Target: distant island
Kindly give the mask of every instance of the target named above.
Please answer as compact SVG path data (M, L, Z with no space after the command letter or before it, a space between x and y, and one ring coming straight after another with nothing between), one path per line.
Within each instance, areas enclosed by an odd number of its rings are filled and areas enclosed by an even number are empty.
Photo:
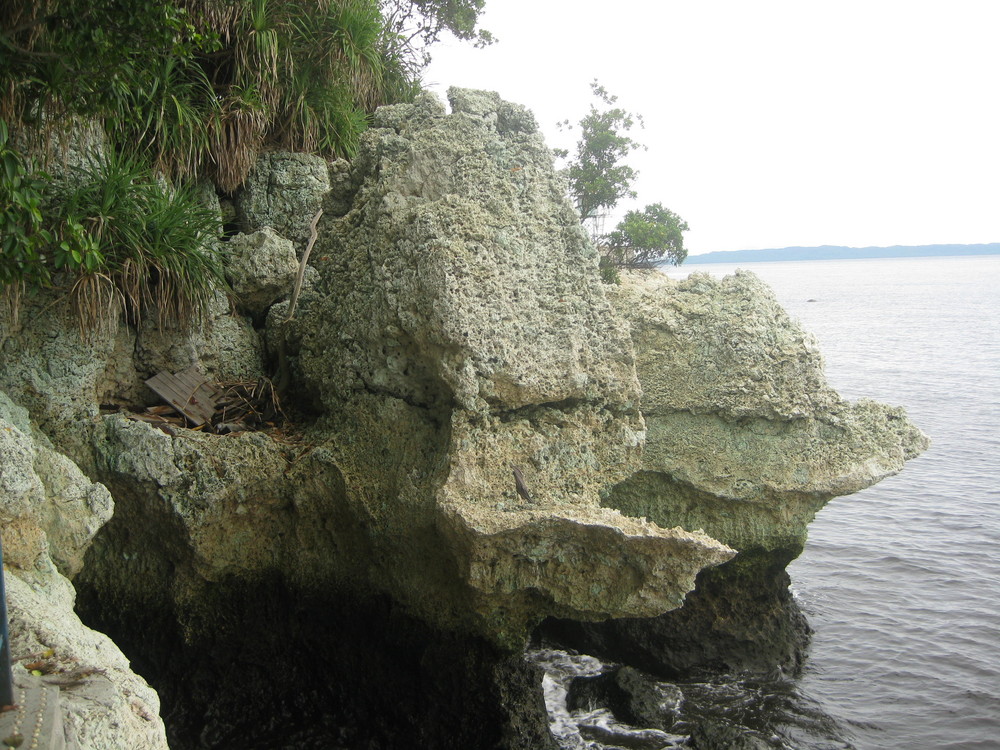
M880 258L978 255L1000 254L1000 243L984 244L947 244L911 246L871 247L857 248L827 245L815 247L790 247L775 249L716 251L687 257L686 264L759 262Z

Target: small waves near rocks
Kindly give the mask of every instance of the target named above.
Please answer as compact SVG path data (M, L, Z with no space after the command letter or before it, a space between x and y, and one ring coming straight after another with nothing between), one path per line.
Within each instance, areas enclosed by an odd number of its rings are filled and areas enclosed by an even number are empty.
M828 749L853 747L843 738L844 730L779 670L764 676L719 676L675 682L662 681L633 668L604 662L591 656L554 649L539 648L528 652L529 661L545 669L543 684L552 733L564 750L663 750L694 747L757 750L779 750L806 747Z

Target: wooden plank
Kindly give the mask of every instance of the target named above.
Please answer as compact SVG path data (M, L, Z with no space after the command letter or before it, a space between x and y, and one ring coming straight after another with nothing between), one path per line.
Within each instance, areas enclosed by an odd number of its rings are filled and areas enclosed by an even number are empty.
M216 410L215 400L218 395L215 390L199 372L195 366L175 375L162 371L145 381L148 386L176 409L187 417L195 427L210 421Z
M37 678L23 677L15 687L15 706L12 710L0 713L0 746L4 750L15 747L51 750L64 750L66 746L63 727L58 687L43 686Z

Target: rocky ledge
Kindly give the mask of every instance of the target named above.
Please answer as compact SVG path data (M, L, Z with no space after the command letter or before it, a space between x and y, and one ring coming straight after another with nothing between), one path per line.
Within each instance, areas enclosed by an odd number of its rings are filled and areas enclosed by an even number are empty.
M647 434L640 470L605 493L602 502L627 514L647 517L658 524L701 529L740 553L725 565L703 571L683 607L653 619L624 618L597 624L560 621L546 623L546 632L564 644L677 677L696 669L768 671L778 665L793 671L801 664L808 628L789 592L785 566L802 552L811 519L830 499L863 489L898 471L928 446L927 439L899 409L867 400L849 404L827 385L816 340L785 313L769 288L750 272L740 271L719 281L701 273L677 282L658 272L633 273L608 293L616 310L628 320L635 348Z
M868 402L846 404L825 385L815 343L781 312L767 288L750 275L672 282L657 274L629 277L616 289L600 283L596 258L530 113L488 92L452 90L450 114L434 97L382 109L352 163L269 153L236 197L230 271L240 305L215 304L202 326L169 332L121 325L102 337L80 337L68 316L48 306L1 331L0 387L20 405L18 433L46 443L43 454L64 463L82 489L65 497L68 508L90 508L85 526L45 511L44 492L8 511L3 532L15 577L50 557L74 580L84 620L110 634L159 692L172 745L186 747L301 746L322 737L329 746L550 747L537 672L518 656L539 623L547 638L658 666L660 672L770 665L795 658L796 629L783 568L802 548L807 523L828 499L876 483L922 449L926 440L899 411ZM156 400L142 381L159 370L192 366L214 379L273 375L299 428L293 440L253 431L222 436L156 426L99 410L103 403L139 408ZM149 747L162 746L154 694L112 653L105 669L121 678L115 693L141 717L150 714ZM297 307L291 315L292 254L303 254L313 225L317 231ZM6 484L33 481L28 459L2 469ZM72 601L63 593L48 598L68 618Z

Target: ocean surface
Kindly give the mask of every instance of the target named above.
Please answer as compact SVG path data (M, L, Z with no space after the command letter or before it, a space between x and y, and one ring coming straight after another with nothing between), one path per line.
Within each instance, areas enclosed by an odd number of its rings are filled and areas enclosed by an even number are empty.
M789 567L793 591L815 632L802 676L767 679L721 678L711 683L667 685L690 720L709 715L740 729L754 747L877 750L1000 749L1000 256L751 263L740 265L768 283L786 310L819 339L829 383L850 401L865 396L906 408L912 420L932 439L932 447L898 474L858 494L834 499L816 516L804 554ZM561 694L574 675L599 673L609 667L589 657L557 653L535 655L549 670L547 685L556 734L565 748L646 747L653 749L683 746L684 735L616 725L608 714L572 714L560 708ZM721 277L738 267L708 263L666 270L675 279L698 271Z

